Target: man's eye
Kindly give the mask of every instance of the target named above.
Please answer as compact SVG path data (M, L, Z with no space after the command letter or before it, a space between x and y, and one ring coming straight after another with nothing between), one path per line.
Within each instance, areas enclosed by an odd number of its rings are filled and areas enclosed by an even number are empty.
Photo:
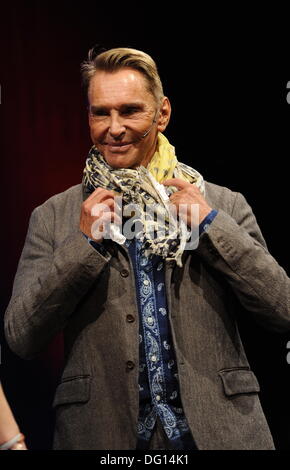
M94 110L90 113L94 116L98 116L98 117L102 116L106 116L109 114L104 110Z
M122 112L123 115L131 115L136 113L140 110L138 108L134 107L127 107L129 108L125 108Z

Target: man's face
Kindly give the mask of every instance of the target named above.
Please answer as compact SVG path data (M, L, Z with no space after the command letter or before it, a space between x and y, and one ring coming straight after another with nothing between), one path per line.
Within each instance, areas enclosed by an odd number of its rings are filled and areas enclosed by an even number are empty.
M88 95L90 109L89 118L90 133L93 142L109 165L114 168L134 168L140 165L147 166L155 151L158 131L162 131L166 126L162 126L161 112L162 104L158 106L153 96L147 89L146 80L139 71L129 68L125 68L113 73L100 71L91 79ZM142 137L149 129L150 131L143 139Z

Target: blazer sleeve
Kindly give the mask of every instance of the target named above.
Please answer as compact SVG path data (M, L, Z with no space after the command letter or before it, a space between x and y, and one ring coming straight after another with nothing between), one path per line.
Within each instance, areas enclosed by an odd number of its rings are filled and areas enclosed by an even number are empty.
M217 270L228 282L244 308L253 313L258 321L266 327L279 331L286 331L290 329L290 280L285 271L269 253L253 212L243 195L236 193L231 215L220 209L207 231L201 235L197 252L201 258Z
M14 282L12 296L5 315L5 332L7 341L12 350L21 357L29 359L44 349L57 333L64 328L68 319L73 312L77 304L86 293L107 264L110 256L104 257L91 246L80 231L75 231L69 236L55 249L53 235L53 228L47 229L46 220L53 221L53 214L43 214L42 205L34 210L31 216L27 235Z

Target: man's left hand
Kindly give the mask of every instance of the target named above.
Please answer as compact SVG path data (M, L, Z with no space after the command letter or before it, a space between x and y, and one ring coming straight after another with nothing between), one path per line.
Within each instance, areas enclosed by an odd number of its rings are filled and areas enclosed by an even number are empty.
M165 180L162 184L166 186L174 186L179 190L170 196L170 202L176 206L179 214L179 205L186 205L187 209L186 214L182 213L181 215L186 218L187 225L191 227L193 222L191 219L191 213L192 215L191 206L193 204L199 204L199 224L203 221L208 214L213 210L207 203L200 191L195 184L192 184L183 180L179 178Z

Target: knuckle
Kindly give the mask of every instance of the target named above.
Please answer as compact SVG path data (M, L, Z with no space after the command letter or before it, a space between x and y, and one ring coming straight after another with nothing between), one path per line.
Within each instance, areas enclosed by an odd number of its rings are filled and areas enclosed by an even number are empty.
M82 208L82 213L86 215L89 215L90 213L90 209L88 205L88 204L83 203Z

